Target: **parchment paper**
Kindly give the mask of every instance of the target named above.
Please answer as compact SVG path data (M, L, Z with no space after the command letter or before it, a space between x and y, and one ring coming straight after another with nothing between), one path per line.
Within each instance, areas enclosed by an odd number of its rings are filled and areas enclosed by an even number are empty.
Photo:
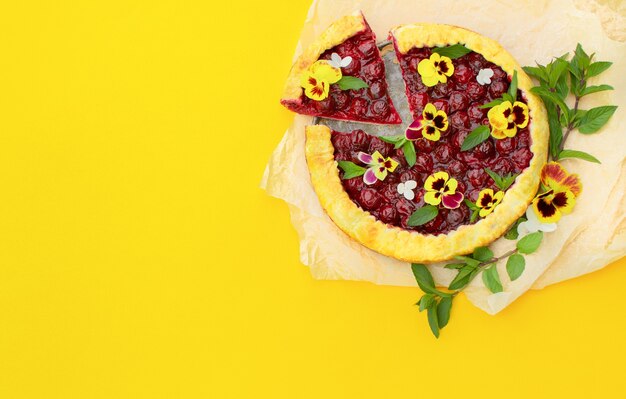
M596 53L598 59L614 61L613 67L601 75L602 82L614 86L616 91L597 93L584 98L581 105L584 109L613 103L620 107L609 123L596 135L571 134L565 148L585 150L602 160L602 166L577 160L567 160L562 163L569 171L580 174L584 188L572 214L562 218L556 232L546 234L539 251L526 257L526 271L517 281L509 282L503 263L498 265L505 292L493 295L484 287L481 279L476 279L464 291L470 301L491 315L497 313L530 288L538 288L599 269L626 254L626 222L624 218L626 177L626 112L626 53L626 3L596 0L592 1L565 0L547 1L502 0L498 1L393 1L371 0L357 1L315 0L311 6L295 56L338 17L361 9L380 41L386 39L389 29L398 24L418 22L448 23L465 27L497 40L523 65L549 62L551 57L573 50L577 42L581 42L587 51ZM312 188L304 155L304 126L312 122L312 118L296 115L293 123L274 152L267 166L261 185L271 195L286 201L289 205L293 224L299 234L301 262L310 267L312 275L319 279L363 280L385 285L416 286L409 264L385 257L358 244L338 229L324 212ZM429 267L439 285L446 286L456 273L435 264ZM514 242L501 239L490 245L496 256L514 247Z

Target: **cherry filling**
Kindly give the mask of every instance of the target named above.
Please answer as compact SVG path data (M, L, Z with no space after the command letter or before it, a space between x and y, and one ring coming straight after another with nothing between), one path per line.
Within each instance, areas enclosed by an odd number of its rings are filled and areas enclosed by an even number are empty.
M394 107L388 92L388 88L385 78L385 67L376 44L376 39L368 25L364 31L348 39L342 43L324 52L318 59L331 60L331 53L336 53L343 58L350 56L353 61L346 67L341 68L343 76L353 76L358 77L365 81L369 87L356 90L341 90L338 84L330 85L330 94L325 100L317 101L302 95L301 101L283 103L289 108L298 113L336 119L384 124L398 124L402 122L400 117Z

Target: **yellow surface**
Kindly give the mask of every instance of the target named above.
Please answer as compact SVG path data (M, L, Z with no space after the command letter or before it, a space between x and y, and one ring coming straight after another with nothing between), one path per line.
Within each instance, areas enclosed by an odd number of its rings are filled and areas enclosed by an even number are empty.
M626 356L626 315L622 304L626 273L625 260L596 273L537 292L530 292L496 317L488 316L460 297L453 310L452 321L437 342L429 333L424 315L412 305L421 293L417 289L374 286L367 283L314 281L298 258L298 240L290 223L286 205L257 189L265 163L293 116L277 103L309 1L227 2L218 7L212 1L54 2L5 4L0 15L0 184L2 188L0 254L0 398L357 398L474 397L621 397L624 391L623 360Z

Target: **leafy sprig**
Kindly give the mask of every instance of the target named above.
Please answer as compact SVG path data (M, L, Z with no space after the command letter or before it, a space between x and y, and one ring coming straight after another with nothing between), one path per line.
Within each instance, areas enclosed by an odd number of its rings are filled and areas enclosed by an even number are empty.
M518 175L519 174L514 174L510 173L504 176L501 176L495 172L488 168L484 168L485 172L493 179L496 185L500 190L505 191L513 184Z
M426 266L422 264L412 264L412 271L420 288L425 293L416 304L420 307L420 312L427 309L429 326L433 334L438 338L440 330L447 325L450 315L453 298L467 286L477 275L481 274L483 282L492 293L503 292L503 287L497 267L497 263L507 258L506 269L509 280L514 281L520 277L525 269L525 255L535 252L539 247L543 238L543 233L539 231L525 236L516 243L516 247L500 256L496 257L489 247L477 247L472 254L455 257L456 262L448 264L445 268L459 271L450 283L445 292L437 289L431 274Z
M395 136L379 136L378 138L387 143L394 144L394 149L402 148L402 150L408 165L410 166L414 166L416 162L416 153L414 143L406 138L404 135L399 135Z
M366 173L366 168L358 165L350 161L338 161L338 165L344 172L343 180L345 180L360 176Z
M432 52L440 55L441 56L445 56L451 59L455 59L467 54L472 51L470 49L461 44L456 44L448 46L440 47L436 47L432 49Z
M363 80L357 77L349 76L343 76L337 83L341 90L356 90L369 87L369 85Z
M564 149L565 143L572 131L576 130L583 134L592 134L598 132L608 121L615 112L618 107L613 105L602 106L584 110L580 108L581 99L586 96L595 93L608 90L614 90L612 86L604 84L593 86L587 86L590 78L597 76L608 69L613 63L604 61L593 61L594 54L588 55L579 43L569 61L567 53L545 65L529 66L523 67L524 71L539 82L539 86L533 87L531 91L541 97L545 104L548 115L550 134L549 146L551 159L558 160L569 158L576 158L592 162L601 163L596 157L583 151ZM573 107L568 106L568 98L571 93L573 97Z

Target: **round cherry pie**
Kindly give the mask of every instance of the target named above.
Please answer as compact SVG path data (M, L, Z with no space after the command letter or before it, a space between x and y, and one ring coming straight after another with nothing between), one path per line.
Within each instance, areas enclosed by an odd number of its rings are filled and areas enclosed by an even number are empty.
M496 42L466 29L441 24L416 24L394 27L390 36L403 79L412 120L404 121L404 135L374 137L363 130L336 131L322 124L306 127L306 157L313 186L324 209L337 226L358 242L382 254L410 262L431 262L445 260L468 253L497 239L526 211L538 188L540 171L547 158L548 125L543 103L530 92L531 81L511 55ZM402 123L388 92L384 65L369 26L360 13L339 19L295 62L289 77L282 103L296 112L328 118L380 124Z

